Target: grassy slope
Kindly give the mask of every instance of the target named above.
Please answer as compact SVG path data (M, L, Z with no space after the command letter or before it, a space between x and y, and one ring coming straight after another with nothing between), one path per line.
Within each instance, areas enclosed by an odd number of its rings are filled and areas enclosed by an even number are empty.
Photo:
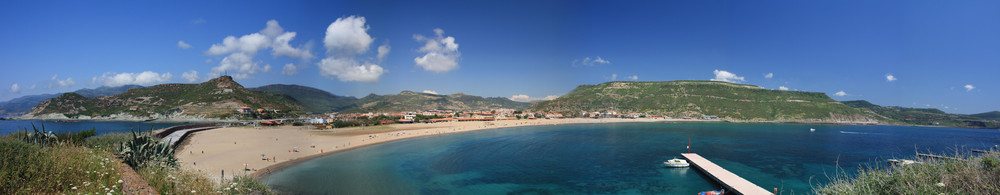
M769 90L754 86L712 81L628 82L617 81L594 85L581 85L569 93L556 99L537 103L530 109L555 112L600 111L641 112L679 117L684 116L714 115L732 120L843 120L866 121L877 117L846 106L830 98L823 93L792 91Z
M988 120L1000 120L1000 111L990 111L992 112L987 112L983 113L968 115L970 116Z
M293 98L304 106L306 111L317 113L334 112L352 108L357 98L352 97L338 96L322 90L305 86L293 85L274 84L249 89L253 91L261 91L286 95Z
M863 100L857 100L855 101L847 101L841 102L846 105L875 113L888 118L900 123L914 125L930 125L956 127L971 128L1000 128L1000 122L993 120L985 120L978 118L972 116L946 113L940 110L932 108L911 108L890 106L888 107L879 106Z

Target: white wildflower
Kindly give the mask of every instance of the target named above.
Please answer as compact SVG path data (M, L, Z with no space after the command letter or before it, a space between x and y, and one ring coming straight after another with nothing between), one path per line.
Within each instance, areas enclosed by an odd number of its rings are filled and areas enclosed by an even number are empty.
M116 182L119 183L123 183L123 180L120 179Z
M75 187L70 188L74 190L75 190L79 189L78 188L74 186Z
M196 191L194 190L192 190L191 193L196 193Z
M934 185L938 186L936 187L943 187L946 185L942 182L940 182Z

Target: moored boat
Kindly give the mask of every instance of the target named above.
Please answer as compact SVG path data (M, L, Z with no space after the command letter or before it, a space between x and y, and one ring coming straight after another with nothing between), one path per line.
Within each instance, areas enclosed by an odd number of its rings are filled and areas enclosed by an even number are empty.
M682 159L675 158L664 162L664 165L667 167L679 168L680 167L687 167L691 165L687 162L688 161Z

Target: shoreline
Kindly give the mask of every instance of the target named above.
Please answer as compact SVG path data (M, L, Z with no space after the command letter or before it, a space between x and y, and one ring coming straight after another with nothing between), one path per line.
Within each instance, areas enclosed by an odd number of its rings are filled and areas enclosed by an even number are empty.
M726 122L718 120L650 119L551 119L525 120L455 122L420 124L398 124L370 127L356 127L327 130L316 130L311 126L253 127L231 127L193 133L190 137L179 145L175 155L182 168L204 173L217 182L231 178L235 175L243 175L259 178L265 177L272 173L307 160L377 144L387 143L420 137L502 128L549 125L662 122ZM244 166L252 171L242 171ZM272 161L262 159L277 159ZM291 151L296 149L300 152Z

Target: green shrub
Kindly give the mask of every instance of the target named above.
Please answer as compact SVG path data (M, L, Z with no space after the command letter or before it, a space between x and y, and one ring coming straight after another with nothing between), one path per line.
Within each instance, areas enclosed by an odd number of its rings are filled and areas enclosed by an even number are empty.
M832 178L830 183L813 189L816 194L1000 194L1000 169L994 168L1000 158L1000 152L994 151L974 157L957 155L954 157L963 160L921 159L922 163L899 166L894 165L888 168L875 168L869 167L860 169L856 177L848 177L842 173Z
M122 143L128 142L134 138L130 133L107 133L104 134L87 138L84 143L89 146L95 149L116 153L120 152L121 147Z
M292 125L295 126L304 126L305 124L301 122L293 122Z
M87 130L74 133L57 133L56 136L65 143L78 144L83 143L83 142L86 138L91 137L96 135L96 128L92 128L89 130Z
M38 145L28 143L21 140L15 139L9 138L0 138L0 153L5 155L0 161L0 194L37 194L96 193L100 194L113 193L121 184L116 182L121 178L116 170L117 163L111 160L111 154L104 152L97 152L85 147L66 145L42 148Z

